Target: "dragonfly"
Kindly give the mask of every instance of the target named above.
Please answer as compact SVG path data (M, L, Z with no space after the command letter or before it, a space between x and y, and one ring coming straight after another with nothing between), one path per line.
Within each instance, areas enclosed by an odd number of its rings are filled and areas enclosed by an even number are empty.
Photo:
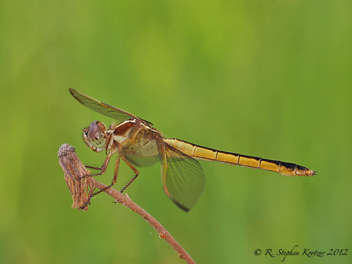
M163 188L167 196L178 206L185 211L189 211L197 202L205 187L205 175L198 160L214 161L232 165L236 165L275 172L287 176L311 176L316 175L316 171L311 170L306 167L297 164L228 152L200 146L180 139L164 137L161 132L154 128L152 123L136 116L126 111L109 105L99 101L74 89L70 88L69 90L73 97L85 106L99 113L114 119L118 122L112 124L107 128L101 121L95 121L83 130L83 140L88 147L95 152L106 151L106 158L101 168L89 166L86 167L96 169L99 173L86 176L96 176L104 174L113 155L117 154L114 173L111 184L93 195L110 188L116 183L120 163L122 159L134 172L134 177L122 188L121 193L138 177L139 173L136 167L141 167L151 165L157 162L161 162L161 179Z

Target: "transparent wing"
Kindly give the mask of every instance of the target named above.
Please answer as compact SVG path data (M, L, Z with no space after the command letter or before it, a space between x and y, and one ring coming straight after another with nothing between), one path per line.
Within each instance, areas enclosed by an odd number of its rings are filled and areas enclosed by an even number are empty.
M74 89L70 88L69 90L72 95L82 104L91 109L97 112L112 118L116 120L120 123L124 121L132 118L141 120L149 125L153 124L136 116L128 112L118 108L109 105L99 101Z
M123 156L133 164L140 167L153 165L155 163L159 161L160 163L160 156L158 148L155 140L149 140L146 142L138 142L132 146L131 147L127 146L127 149L132 149L132 152L130 152L126 151L126 148L123 148L122 151Z
M188 211L196 204L198 199L203 192L205 185L205 177L201 167L198 161L167 144L165 144L165 152L167 159L167 165L162 167L162 183L165 191L171 200L183 210Z

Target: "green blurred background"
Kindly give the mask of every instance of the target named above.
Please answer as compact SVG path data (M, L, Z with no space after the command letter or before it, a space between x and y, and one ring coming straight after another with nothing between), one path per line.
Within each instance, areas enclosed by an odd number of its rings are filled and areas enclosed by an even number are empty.
M69 93L68 88L72 87L97 99L128 111L150 121L168 137L173 137L222 150L297 163L319 172L316 177L286 177L270 172L201 161L207 180L206 188L198 203L188 214L173 204L162 191L160 179L160 164L140 169L140 177L126 190L130 197L158 219L198 263L279 263L284 258L264 256L265 250L271 248L275 253L281 248L287 251L298 245L295 250L302 253L304 248L327 252L331 249L349 249L348 256L305 257L286 257L286 263L351 263L352 246L351 229L352 211L351 207L352 109L352 1L325 1L75 1L0 1L0 105L1 109L0 246L0 263L184 263L171 248L141 217L119 204L114 205L111 198L104 194L98 195L87 212L71 209L72 201L58 162L57 152L62 143L72 144L83 163L102 164L105 153L96 154L86 147L81 138L82 129L97 119L109 124L113 121L82 106ZM119 175L118 189L133 173L123 165ZM112 176L112 167L99 179L108 184ZM253 254L257 248L264 250L260 257Z

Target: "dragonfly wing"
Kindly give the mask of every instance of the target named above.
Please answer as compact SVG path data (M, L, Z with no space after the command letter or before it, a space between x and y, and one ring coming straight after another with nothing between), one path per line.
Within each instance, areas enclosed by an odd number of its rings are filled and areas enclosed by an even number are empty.
M205 177L201 167L198 161L180 151L165 143L166 164L163 164L162 169L162 183L165 191L171 200L183 210L188 211L196 204L198 199L203 192L205 185Z
M109 105L99 101L74 89L70 88L69 90L72 95L82 104L91 109L97 112L112 118L116 120L120 123L124 121L132 118L142 120L147 123L147 124L152 125L151 123L136 116L128 112L118 108Z

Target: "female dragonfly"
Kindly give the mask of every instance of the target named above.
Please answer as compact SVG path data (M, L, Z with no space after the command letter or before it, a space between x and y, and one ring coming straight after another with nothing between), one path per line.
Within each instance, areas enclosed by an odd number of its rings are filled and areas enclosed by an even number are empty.
M128 112L118 108L105 104L74 89L70 89L70 93L81 103L90 109L117 120L118 124L113 124L107 129L103 123L99 121L92 122L83 132L83 140L93 151L100 152L105 150L107 156L101 168L97 168L100 172L91 176L95 176L103 174L106 170L112 155L117 154L113 179L111 183L107 188L109 188L116 183L120 161L121 158L136 174L121 191L122 192L136 179L139 173L135 166L147 166L159 161L161 162L161 175L162 185L165 192L170 199L183 210L188 211L193 207L204 190L205 184L205 176L199 163L196 159L220 162L232 165L237 165L276 172L286 176L311 176L316 175L316 172L305 167L296 164L272 160L226 152L204 147L174 138L165 138L157 129L153 128L151 123Z

